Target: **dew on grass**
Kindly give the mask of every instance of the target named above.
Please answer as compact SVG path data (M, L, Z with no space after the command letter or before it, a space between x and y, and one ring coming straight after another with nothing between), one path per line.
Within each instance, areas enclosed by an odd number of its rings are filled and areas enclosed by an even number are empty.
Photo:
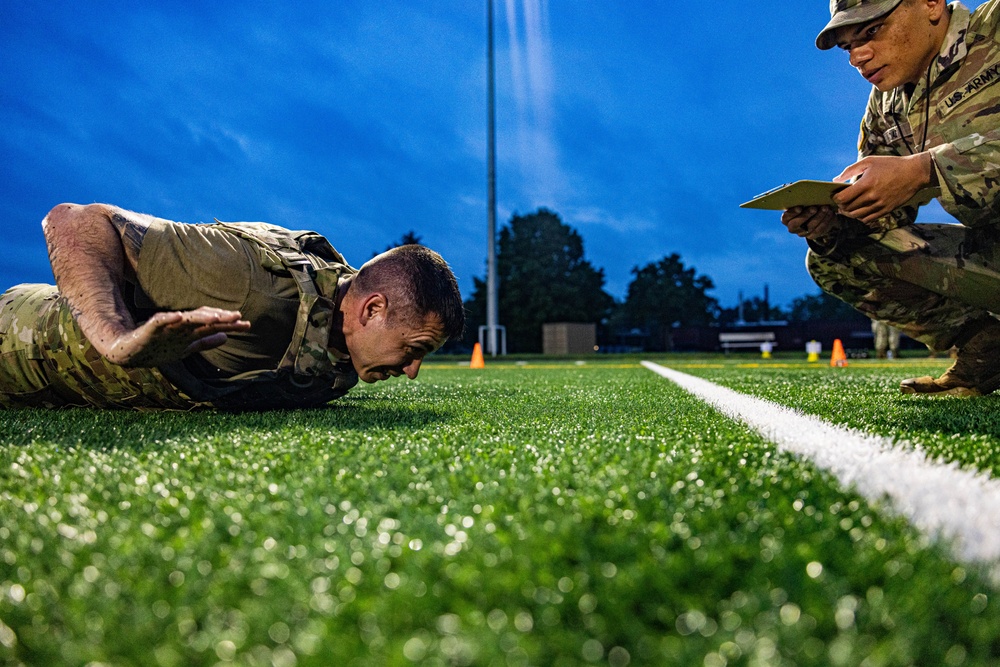
M608 662L611 667L627 667L631 661L631 656L628 650L620 646L613 646L608 653Z
M782 623L787 626L792 626L798 623L802 616L801 609L799 606L793 603L787 603L782 605L779 611L779 615Z
M687 636L699 632L706 627L708 620L704 613L698 610L690 610L678 615L675 622L675 626L678 632L683 636Z
M601 642L596 639L589 639L584 642L581 648L581 657L588 662L596 662L602 659L604 655L604 648Z
M403 651L404 657L412 662L421 662L427 654L429 643L419 636L413 636L403 645Z
M156 617L162 620L166 618L171 613L171 605L166 601L161 599L155 601L151 606L151 610Z
M488 627L495 633L500 633L506 627L508 619L507 615L502 609L493 609L487 614L486 619Z

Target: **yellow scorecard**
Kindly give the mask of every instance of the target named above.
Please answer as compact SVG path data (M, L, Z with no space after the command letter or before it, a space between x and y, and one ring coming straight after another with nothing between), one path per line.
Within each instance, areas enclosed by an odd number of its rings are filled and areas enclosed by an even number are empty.
M833 194L849 186L849 183L813 180L800 180L795 182L782 185L759 195L739 206L743 208L772 210L783 210L800 206L836 206L832 199ZM922 206L940 194L940 188L925 188L919 192L904 205L909 206Z

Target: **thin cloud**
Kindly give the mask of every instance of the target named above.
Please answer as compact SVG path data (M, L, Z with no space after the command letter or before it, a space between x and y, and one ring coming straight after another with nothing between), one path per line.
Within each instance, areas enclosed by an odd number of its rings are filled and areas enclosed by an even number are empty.
M573 208L569 209L567 217L571 222L585 226L601 226L620 233L638 233L651 231L657 228L659 223L654 220L634 215L617 215L598 207L586 207L582 208Z

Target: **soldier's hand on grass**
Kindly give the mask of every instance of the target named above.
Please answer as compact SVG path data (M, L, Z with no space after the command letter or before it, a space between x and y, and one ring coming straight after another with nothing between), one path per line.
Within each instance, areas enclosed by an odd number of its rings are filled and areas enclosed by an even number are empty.
M814 240L831 235L839 230L839 221L835 210L829 206L808 206L804 207L793 207L783 212L781 220L790 233L810 240Z
M137 367L149 367L177 361L194 353L220 346L226 342L228 333L247 331L251 323L241 319L240 312L208 307L202 307L191 311L159 312L132 331L115 340L106 356L109 360L122 366Z
M833 198L842 214L869 224L890 213L910 200L922 189L933 183L933 169L930 154L925 152L907 156L868 156L849 166L833 180L841 182L853 182L850 186L836 193Z

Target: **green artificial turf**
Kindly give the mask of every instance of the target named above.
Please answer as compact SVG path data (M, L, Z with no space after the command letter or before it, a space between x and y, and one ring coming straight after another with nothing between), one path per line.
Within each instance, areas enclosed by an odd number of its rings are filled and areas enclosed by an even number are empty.
M974 398L932 397L900 394L899 384L905 377L938 376L946 370L951 361L947 359L929 360L904 359L895 361L851 360L846 368L830 367L828 363L813 364L781 360L766 361L688 362L680 361L672 365L678 370L707 379L740 392L754 395L819 416L829 421L914 444L924 450L932 458L955 462L993 476L1000 474L1000 394Z
M657 376L633 365L489 366L483 371L430 365L417 381L365 386L326 410L247 414L146 414L76 410L0 412L0 663L35 665L557 665L991 665L1000 653L1000 595L980 567L958 564L902 521L845 491L809 464L797 461ZM822 403L816 375L792 375L787 381Z

